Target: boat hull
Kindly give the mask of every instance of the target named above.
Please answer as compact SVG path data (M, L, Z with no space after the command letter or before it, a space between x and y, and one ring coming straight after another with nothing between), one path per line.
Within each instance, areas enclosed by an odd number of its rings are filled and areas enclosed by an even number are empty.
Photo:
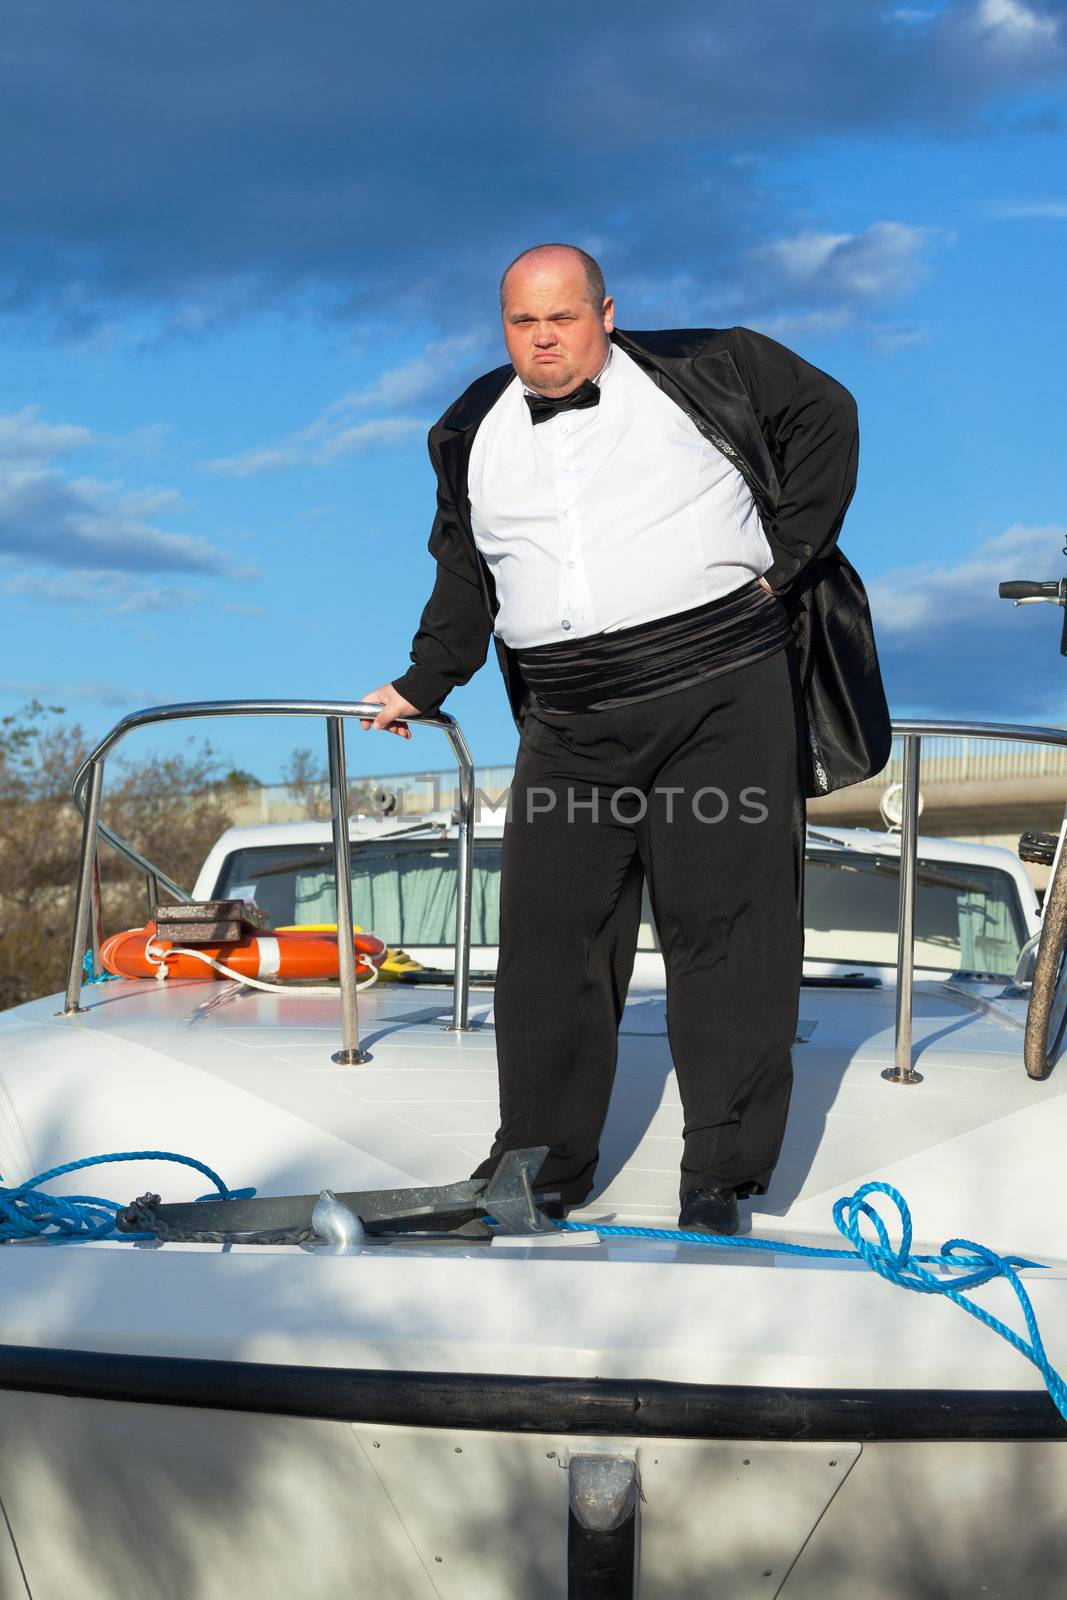
M642 1600L783 1595L789 1600L1040 1594L1067 1597L1061 1529L1067 1505L1067 1427L1044 1394L1032 1391L843 1391L354 1370L7 1347L0 1355L0 1491L9 1531L0 1548L0 1593L46 1600L110 1600L122 1593L148 1600L317 1600L343 1593L368 1600L556 1600L574 1585L573 1462L594 1455L632 1463L639 1490L632 1589Z

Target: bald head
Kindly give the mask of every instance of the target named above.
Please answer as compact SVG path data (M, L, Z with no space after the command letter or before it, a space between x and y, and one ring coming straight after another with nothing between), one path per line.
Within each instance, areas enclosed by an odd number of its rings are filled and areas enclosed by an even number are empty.
M599 373L608 356L615 304L604 292L604 278L596 261L577 247L563 244L545 244L525 251L508 266L500 282L501 308L506 345L514 368L528 388L552 397L562 397Z
M592 256L578 247L560 243L549 243L530 248L514 259L505 270L500 281L500 304L502 312L505 310L509 275L517 268L566 270L568 263L579 265L584 281L585 296L594 307L599 309L605 297L605 280L600 266Z

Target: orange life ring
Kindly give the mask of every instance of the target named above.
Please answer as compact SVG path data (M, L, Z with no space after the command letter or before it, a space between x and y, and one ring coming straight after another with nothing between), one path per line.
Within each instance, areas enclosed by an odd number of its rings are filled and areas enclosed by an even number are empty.
M199 953L245 976L266 981L293 979L328 980L338 978L338 947L336 937L317 930L291 930L252 934L235 944L195 946ZM226 976L180 946L174 949L169 941L157 939L154 921L141 928L123 931L103 940L100 952L102 963L113 975L131 978L157 977L164 962L167 976L178 978L218 979ZM387 945L375 935L359 932L353 935L357 964L357 978L365 978L386 959Z

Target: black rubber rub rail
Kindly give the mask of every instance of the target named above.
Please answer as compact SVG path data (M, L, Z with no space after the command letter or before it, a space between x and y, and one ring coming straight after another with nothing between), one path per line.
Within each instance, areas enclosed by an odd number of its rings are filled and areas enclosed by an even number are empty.
M73 1397L224 1410L385 1425L513 1432L782 1441L1025 1440L1067 1439L1067 1425L1045 1391L796 1389L633 1380L352 1369L129 1355L0 1345L0 1389Z

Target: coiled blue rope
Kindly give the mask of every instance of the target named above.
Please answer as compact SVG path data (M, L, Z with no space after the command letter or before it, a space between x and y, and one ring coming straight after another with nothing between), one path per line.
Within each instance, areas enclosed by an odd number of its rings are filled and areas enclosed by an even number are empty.
M0 1186L0 1242L36 1238L98 1240L116 1235L116 1217L124 1205L96 1196L47 1194L41 1186L59 1177L97 1165L146 1161L165 1161L184 1165L199 1171L215 1185L216 1194L199 1198L245 1199L254 1196L255 1189L231 1191L215 1171L197 1159L167 1151L131 1151L95 1156L64 1164L37 1175L16 1187ZM124 1234L126 1240L151 1236Z
M104 969L97 973L93 953L91 949L86 951L83 960L83 984L95 984L114 981L117 976Z
M851 1248L813 1247L782 1241L671 1230L562 1221L555 1225L567 1231L596 1231L599 1235L680 1242L745 1251L760 1250L812 1258L861 1260L886 1281L916 1293L943 1295L1001 1337L1037 1368L1059 1413L1067 1420L1067 1385L1046 1355L1030 1297L1018 1276L1018 1270L1043 1265L1018 1256L1002 1256L973 1240L949 1239L937 1255L911 1255L913 1232L910 1210L901 1192L885 1182L868 1182L851 1195L841 1197L834 1203L833 1218L838 1231L849 1241ZM1015 1294L1027 1329L1028 1340L972 1300L963 1290L976 1288L998 1277L1005 1279ZM867 1197L876 1194L885 1195L896 1209L902 1239L894 1249L886 1222ZM939 1266L965 1275L951 1278L938 1277L927 1269ZM874 1228L874 1238L863 1231L864 1219Z

